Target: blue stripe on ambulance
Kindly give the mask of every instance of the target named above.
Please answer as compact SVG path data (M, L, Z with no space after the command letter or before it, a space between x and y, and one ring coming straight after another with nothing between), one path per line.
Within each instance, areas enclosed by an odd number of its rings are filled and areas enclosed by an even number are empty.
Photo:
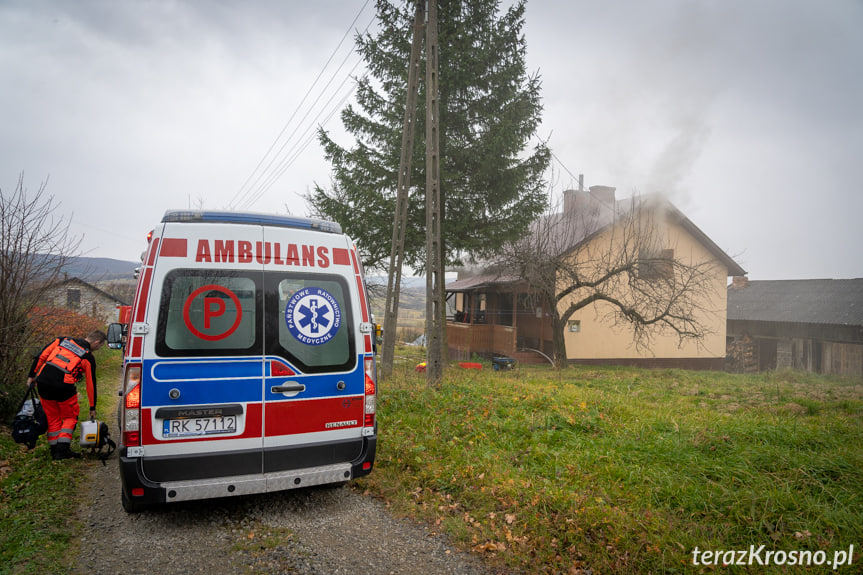
M145 392L142 396L142 407L161 407L169 405L185 405L214 404L234 402L260 402L262 398L262 365L260 359L256 361L202 358L196 359L144 361ZM264 388L264 398L269 401L287 399L280 393L272 393L271 388L289 382L297 382L306 386L305 390L295 397L303 399L316 399L338 396L360 395L364 393L364 375L361 360L351 372L284 376L266 376ZM172 389L178 389L181 395L173 400L169 395ZM339 382L344 382L344 389L339 389Z

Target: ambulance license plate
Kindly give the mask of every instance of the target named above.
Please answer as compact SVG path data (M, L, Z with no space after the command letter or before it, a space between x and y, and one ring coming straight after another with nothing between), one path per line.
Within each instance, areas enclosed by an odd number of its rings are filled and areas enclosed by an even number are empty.
M177 437L200 436L218 434L236 433L237 416L223 416L221 417L177 419L167 419L163 420L163 437Z

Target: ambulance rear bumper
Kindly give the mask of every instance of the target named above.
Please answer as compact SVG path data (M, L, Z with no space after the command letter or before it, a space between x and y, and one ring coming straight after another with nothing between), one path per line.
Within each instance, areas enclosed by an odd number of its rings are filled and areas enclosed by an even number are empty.
M123 496L138 507L165 503L274 492L313 486L344 482L371 473L376 451L376 435L364 438L364 447L361 457L351 462L303 468L277 472L175 481L169 481L158 483L150 481L144 476L141 457L128 457L126 447L120 447L119 463Z

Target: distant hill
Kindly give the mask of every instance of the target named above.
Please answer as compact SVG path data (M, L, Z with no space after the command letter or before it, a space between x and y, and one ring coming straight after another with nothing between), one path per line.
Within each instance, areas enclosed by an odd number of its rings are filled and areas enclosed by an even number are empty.
M405 288L420 288L425 289L426 283L426 277L407 276L403 275L401 278L401 285ZM386 291L388 280L388 276L366 276L366 281L367 285L380 285L384 293Z
M70 277L76 277L91 283L101 281L123 279L133 279L135 269L140 266L140 262L125 261L108 258L78 257L70 258L67 266L64 271Z

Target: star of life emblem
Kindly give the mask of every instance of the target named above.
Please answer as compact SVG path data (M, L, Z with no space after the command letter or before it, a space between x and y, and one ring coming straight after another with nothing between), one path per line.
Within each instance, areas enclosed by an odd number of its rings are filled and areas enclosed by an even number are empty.
M326 290L312 287L300 290L291 297L285 310L285 321L290 333L300 342L309 345L323 345L332 339L338 331L341 324L341 309L336 299Z

